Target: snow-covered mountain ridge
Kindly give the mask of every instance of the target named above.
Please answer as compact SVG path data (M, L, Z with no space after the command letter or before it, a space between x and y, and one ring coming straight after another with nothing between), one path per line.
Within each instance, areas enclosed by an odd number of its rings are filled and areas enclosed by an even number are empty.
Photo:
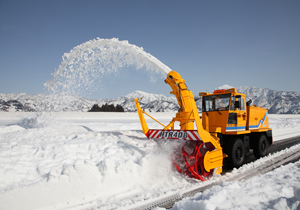
M269 89L253 87L248 87L244 86L242 87L238 87L236 91L246 94L247 100L252 99L252 103L265 108L269 110L269 113L276 114L299 114L300 112L300 92L277 91Z
M140 91L134 91L133 93L113 99L106 99L92 100L77 96L65 93L47 95L43 94L31 95L25 93L13 94L0 94L0 111L6 111L10 112L21 111L45 111L43 112L52 111L56 112L63 111L88 111L94 104L98 104L100 106L106 103L115 105L120 104L126 112L131 112L136 111L134 100L134 98L138 98L143 97L140 102L142 108L149 112L160 112L177 111L179 107L175 97L171 96L168 97L162 94L153 94ZM268 109L271 114L300 114L300 92L294 92L278 91L262 88L241 86L237 88L237 91L246 94L247 100L252 99L253 103L251 103ZM197 105L200 111L202 109L201 100L197 100Z
M42 94L32 95L24 93L18 93L6 94L0 93L0 111L14 112L19 111L40 111L45 112L52 111L56 112L63 111L86 111L90 109L94 104L98 104L100 106L106 103L115 105L119 104L123 107L126 112L131 112L136 111L135 103L134 102L134 98L138 98L143 97L140 101L141 106L149 111L161 112L172 111L178 109L177 101L174 96L167 97L162 94L154 94L148 93L141 91L135 91L127 95L119 97L115 99L106 99L92 100L77 96L71 94L63 93L48 95Z

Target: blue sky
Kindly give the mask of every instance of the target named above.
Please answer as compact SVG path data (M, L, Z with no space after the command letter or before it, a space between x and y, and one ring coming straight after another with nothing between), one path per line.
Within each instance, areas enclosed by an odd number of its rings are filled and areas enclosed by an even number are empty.
M42 0L30 1L0 0L0 93L16 93L25 92L31 94L45 93L44 83L54 77L50 76L61 63L63 53L68 52L75 46L97 37L104 38L111 38L115 37L144 48L146 52L150 53L172 69L180 73L185 80L189 88L196 94L226 84L236 87L241 86L249 86L267 88L276 90L300 92L300 1L296 0L200 0L196 1L156 0L146 1L138 0L134 1L128 0L87 1L69 0ZM107 97L112 98L127 94L135 90L141 90L154 93L160 93L168 95L170 88L165 85L162 78L153 84L145 78L142 71L134 75L130 73L121 78L111 78L112 82L104 89L95 92L92 98L100 98Z

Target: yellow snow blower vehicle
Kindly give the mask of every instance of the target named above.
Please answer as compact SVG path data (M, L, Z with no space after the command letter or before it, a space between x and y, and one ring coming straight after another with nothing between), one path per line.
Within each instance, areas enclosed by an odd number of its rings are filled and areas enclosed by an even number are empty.
M143 132L148 138L155 139L174 139L186 140L181 149L180 157L171 157L175 167L179 172L194 178L204 181L210 178L214 173L219 174L222 172L223 161L224 157L228 157L230 167L240 167L243 163L246 155L253 149L254 155L258 158L267 155L269 145L272 144L272 131L269 127L267 110L260 107L250 106L250 101L246 103L246 99L244 94L237 93L235 88L224 90L218 90L211 94L202 92L198 95L202 97L202 123L200 117L192 91L188 90L185 82L178 73L174 71L170 71L165 81L173 89L170 93L176 96L179 106L179 110L167 127L142 110L137 97L135 101ZM144 114L148 116L163 126L163 129L149 129L145 119ZM175 122L179 122L180 129L174 129Z

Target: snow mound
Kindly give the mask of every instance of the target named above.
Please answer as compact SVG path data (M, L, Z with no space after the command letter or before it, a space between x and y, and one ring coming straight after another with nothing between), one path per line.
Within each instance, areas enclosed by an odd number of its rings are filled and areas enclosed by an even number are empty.
M68 207L101 198L99 206L103 205L115 195L127 192L133 193L142 189L157 192L162 185L172 186L182 182L182 177L174 171L170 157L172 150L170 144L160 145L153 141L149 141L140 130L140 123L107 123L107 119L98 123L72 123L59 120L59 113L55 116L48 114L42 114L29 118L24 118L18 123L23 129L11 128L4 133L0 132L0 194L0 209L39 209L45 207L52 209ZM148 193L140 195L147 199Z

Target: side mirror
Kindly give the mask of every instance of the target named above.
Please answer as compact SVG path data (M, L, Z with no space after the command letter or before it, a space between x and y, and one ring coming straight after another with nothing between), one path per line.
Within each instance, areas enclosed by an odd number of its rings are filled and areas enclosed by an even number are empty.
M252 102L251 98L246 104L248 105L246 106L250 106Z

